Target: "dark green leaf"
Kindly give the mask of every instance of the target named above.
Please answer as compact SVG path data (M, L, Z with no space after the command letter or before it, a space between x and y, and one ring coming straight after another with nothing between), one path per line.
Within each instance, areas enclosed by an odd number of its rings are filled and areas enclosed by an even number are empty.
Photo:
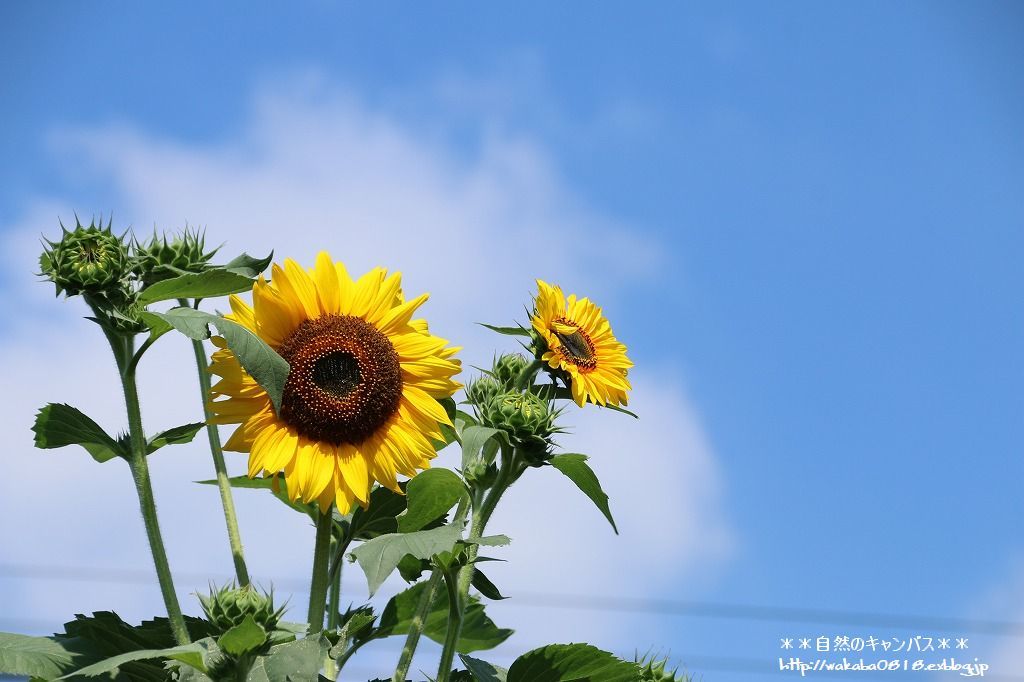
M208 325L213 325L223 337L229 349L233 352L243 368L267 393L276 411L280 410L280 401L289 370L288 363L256 335L243 326L219 316L186 307L178 307L163 313L153 313L190 338L200 340L210 337Z
M619 533L610 511L608 497L601 487L596 475L586 462L588 456L581 454L570 453L572 454L560 454L553 457L550 462L558 470L566 476L585 494L589 497L603 514L612 526L616 534Z
M468 656L464 654L458 654L461 660L473 678L474 682L506 682L507 674L507 670L489 663L485 661Z
M484 606L471 596L464 615L464 620L457 652L464 653L493 648L508 639L513 633L511 629L498 628L486 614ZM414 615L430 583L421 582L398 594L390 600L383 611L375 637L382 637L407 634ZM434 641L443 644L447 633L448 613L448 600L446 591L442 588L437 590L425 623L424 634Z
M203 298L218 297L250 290L253 284L251 277L223 269L212 268L199 273L190 273L159 281L143 289L139 295L140 304L147 305L162 301L189 298Z
M96 661L103 656L97 653L88 641L78 638L36 637L18 634L0 633L0 673L35 676L49 680Z
M352 540L367 540L385 534L398 532L398 522L396 517L406 509L407 503L407 497L383 487L377 487L371 493L367 508L356 507L351 516L349 534Z
M339 659L349 649L348 641L359 641L372 634L372 625L375 621L376 617L371 606L367 605L356 609L351 609L341 616L337 643L331 647L329 654L332 659Z
M244 253L220 267L225 270L250 278L255 278L265 270L271 263L273 256L273 251L267 257L260 259L255 258Z
M185 444L191 442L199 431L204 428L205 424L201 422L188 424L176 427L160 432L149 439L147 450L147 454L150 454L162 447L169 444Z
M409 481L406 489L407 511L398 518L398 530L404 533L420 530L439 517L444 515L456 504L466 491L461 478L449 469L433 468L421 472Z
M488 577L477 567L473 572L472 585L484 596L493 600L501 600L505 599L498 589Z
M233 488L256 489L262 489L270 491L274 496L292 509L308 515L313 519L317 519L318 509L315 503L292 502L287 493L287 488L284 476L280 475L275 482L275 477L265 477L251 479L245 476L229 477L229 483ZM197 481L197 483L207 485L217 485L217 480L209 480Z
M149 659L175 660L186 664L202 672L206 672L205 662L210 653L216 646L211 639L204 639L190 644L162 649L133 651L109 658L77 670L60 678L65 679L77 676L93 677L113 672L123 665L132 662Z
M395 569L402 558L409 554L421 559L427 559L442 552L450 552L461 538L463 527L447 525L438 528L407 533L399 533L383 535L366 542L352 551L351 555L356 559L367 577L369 592L371 597L384 581Z
M86 449L97 462L104 462L116 457L128 458L127 452L95 422L77 409L65 404L50 403L39 411L32 429L35 433L35 444L37 448L47 449L63 447L69 445L79 445Z
M490 449L485 447L493 438L494 443L507 443L508 436L504 431L488 427L472 425L464 428L461 435L462 439L462 463L463 471L481 457L484 464L490 464L494 459L496 448Z
M241 623L233 627L218 638L217 643L220 648L229 654L237 656L258 649L267 641L267 633L263 627L256 622L252 614L247 614Z
M551 645L533 650L524 654L517 659L508 671L507 682L640 682L640 668L634 663L624 661L609 653L587 644L569 644L567 645Z
M520 326L511 327L503 326L495 326L483 323L478 323L482 326L503 335L530 337L532 333L527 329Z
M425 571L430 570L431 564L430 560L419 559L411 555L406 555L398 563L397 568L402 578L407 582L412 583L419 579Z

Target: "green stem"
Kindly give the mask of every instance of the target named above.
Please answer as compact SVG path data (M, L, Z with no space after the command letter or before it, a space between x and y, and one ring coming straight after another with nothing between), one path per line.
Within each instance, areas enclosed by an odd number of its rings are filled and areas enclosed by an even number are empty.
M328 570L333 523L332 514L332 508L320 513L318 518L315 542L308 614L309 633L317 633L323 630L329 579Z
M147 445L141 421L141 413L133 364L130 368L126 368L121 377L128 417L131 448L130 466L138 495L140 507L156 570L161 591L166 607L173 636L178 644L188 644L190 639L178 601L158 521L147 461ZM127 357L131 356L130 343L126 343Z
M219 490L237 580L242 587L248 585L250 580L245 561L233 497L218 429L212 421L214 416L209 407L211 382L207 366L207 359L202 341L194 340L192 342L199 378L201 396L206 424L206 429L216 474L217 485Z
M332 570L329 574L329 583L330 585L329 592L327 622L327 629L332 631L338 627L341 590L341 584L342 572L340 566L336 570ZM332 545L337 544L332 539Z
M464 609L463 602L460 596L458 586L459 578L447 569L443 574L449 597L449 614L448 627L437 674L436 682L448 682L452 668L454 657L460 636Z
M423 596L412 619L405 644L391 682L405 682L406 677L421 636L425 627L427 617L432 607L435 596L443 574L440 569L435 568L432 572ZM452 525L464 523L469 507L470 499L465 494L460 501L452 521Z

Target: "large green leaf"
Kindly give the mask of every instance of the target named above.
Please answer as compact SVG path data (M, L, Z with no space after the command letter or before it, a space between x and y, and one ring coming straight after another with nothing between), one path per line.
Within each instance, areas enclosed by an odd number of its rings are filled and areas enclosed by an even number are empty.
M89 641L78 638L36 637L18 634L0 633L0 673L16 675L28 675L49 680L93 662L102 657L94 649Z
M330 642L324 636L315 636L272 647L267 655L259 656L249 673L246 682L304 682L317 679L324 658L330 646Z
M255 621L252 613L246 615L242 622L234 626L217 639L217 643L220 648L229 654L237 656L258 649L267 641L267 631Z
M150 438L147 447L147 454L151 454L162 447L169 444L186 444L192 441L197 433L204 428L205 424L201 422L182 425L160 432Z
M640 669L635 663L623 661L612 654L583 643L563 645L557 644L535 649L517 658L508 671L507 682L640 682Z
M444 515L456 504L466 491L465 487L460 477L452 471L442 468L433 468L421 472L409 481L406 489L407 503L407 511L398 518L398 530L404 533L420 530L439 517Z
M463 529L461 526L446 525L438 528L407 533L386 534L367 541L352 551L351 555L356 559L367 577L369 592L371 597L384 581L395 569L400 561L405 555L410 554L420 559L427 559L442 552L451 552L461 537Z
M398 532L398 525L397 516L407 509L407 500L405 496L383 487L377 487L371 492L369 502L366 508L356 506L348 522L348 540L367 540L381 535Z
M251 277L224 269L213 268L199 273L190 273L159 281L143 289L139 295L139 302L145 305L168 300L217 297L250 290L253 285Z
M480 458L481 456L484 464L490 464L494 459L496 448L487 448L488 444L499 443L507 443L508 436L504 431L484 426L471 425L464 428L461 433L462 445L462 465L464 470Z
M257 336L241 325L217 315L186 307L177 307L163 313L149 313L162 319L190 338L197 340L210 338L209 325L213 325L223 337L228 347L235 355L244 369L267 393L276 411L280 411L280 402L289 371L288 362L278 354Z
M486 615L484 605L471 596L465 612L457 651L461 653L490 649L500 644L513 634L513 630L499 627ZM375 637L382 637L406 634L411 626L412 619L428 586L428 582L421 582L394 596L388 603L382 613ZM443 644L447 633L449 609L447 592L443 589L437 589L422 632L433 641Z
M245 253L233 259L221 267L225 270L251 278L255 278L267 268L272 260L273 256L273 251L267 257L260 259L255 258Z
M506 682L507 676L507 670L482 660L471 657L464 654L458 654L466 668L472 675L474 682Z
M97 462L104 462L116 457L128 458L128 454L117 441L110 436L95 422L76 408L64 404L50 403L39 410L32 428L35 434L35 444L37 448L47 449L63 447L69 445L79 445L86 449Z
M610 511L608 495L604 492L596 475L586 462L588 458L586 455L574 453L558 454L550 459L550 463L573 482L600 510L612 526L614 531L618 534L617 527Z
M190 644L162 649L153 649L133 651L115 656L77 670L58 679L65 679L77 676L93 677L114 672L122 665L136 661L152 659L174 660L188 665L202 672L206 672L206 661L217 648L211 637Z

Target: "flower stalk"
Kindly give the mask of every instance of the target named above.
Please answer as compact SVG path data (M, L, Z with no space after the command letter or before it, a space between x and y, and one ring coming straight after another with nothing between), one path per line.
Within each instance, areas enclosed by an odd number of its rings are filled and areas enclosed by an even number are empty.
M312 573L307 621L309 634L317 633L323 630L329 584L330 580L329 571L329 564L333 522L332 513L333 505L325 512L320 512L317 523L314 550Z
M221 500L236 577L239 585L243 587L249 584L250 580L245 560L233 497L218 428L213 421L214 415L207 404L210 399L211 380L207 368L207 359L202 340L191 340L196 362L207 433L215 470L217 484ZM194 307L198 308L199 300L195 300ZM188 301L180 301L183 305L187 305Z

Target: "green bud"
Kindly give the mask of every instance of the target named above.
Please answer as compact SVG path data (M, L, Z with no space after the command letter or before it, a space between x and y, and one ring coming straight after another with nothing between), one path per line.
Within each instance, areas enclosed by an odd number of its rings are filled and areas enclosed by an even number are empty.
M530 364L529 360L524 356L518 353L502 355L493 365L492 372L497 382L506 390L514 390L516 387L516 381L519 376Z
M493 398L503 391L497 382L489 376L483 376L467 385L466 390L467 396L471 403L478 406L482 406L488 403Z
M105 227L92 223L85 228L76 217L76 228L71 232L61 224L63 233L60 241L43 240L47 243L40 258L41 274L55 284L58 296L63 290L69 296L84 294L104 295L111 293L118 294L130 272L129 255L124 239L113 234L111 229L112 221Z
M136 242L134 248L133 270L142 280L143 284L147 286L155 282L185 274L202 272L209 267L209 263L218 249L205 252L205 236L203 232L193 231L187 227L179 234L175 234L169 241L166 233L161 236L156 234L146 243Z
M508 433L513 445L535 463L548 459L552 435L558 431L555 425L556 412L551 409L549 403L532 393L507 392L494 396L491 400L479 407L479 416L484 425L503 430Z
M275 630L285 607L275 610L273 602L273 593L264 593L249 585L239 588L232 583L212 592L208 597L200 595L199 599L207 619L218 633L222 634L234 627L241 624L247 615L252 615L254 621L263 627L268 633Z
M645 656L636 661L640 669L639 682L687 682L690 678L684 674L680 676L677 667L671 671L666 670L669 659L656 660L654 656Z

